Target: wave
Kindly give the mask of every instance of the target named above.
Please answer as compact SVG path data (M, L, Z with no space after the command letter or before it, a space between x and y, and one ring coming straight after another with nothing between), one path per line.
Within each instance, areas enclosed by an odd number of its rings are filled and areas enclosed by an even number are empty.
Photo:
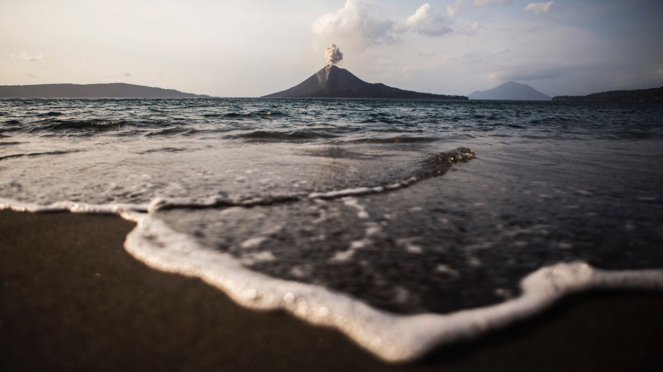
M145 136L160 136L183 135L191 135L200 132L192 128L180 126L181 127L173 127L167 128L157 131L152 131L145 134Z
M274 110L259 110L254 112L244 113L235 112L225 113L211 113L201 115L207 118L213 118L236 119L244 119L267 118L271 118L286 117L290 115L285 112Z
M364 138L354 139L347 142L354 143L377 144L392 144L425 143L430 143L435 142L440 140L440 138L434 137L426 137L404 136L396 136L398 137L374 138Z
M120 130L128 122L121 120L81 120L83 121L75 120L48 120L33 124L28 131L29 133L34 132L52 132L75 131L82 131L101 132Z
M596 269L584 262L561 263L541 268L526 276L520 283L522 291L520 296L499 304L444 314L397 315L378 310L352 297L331 291L321 286L274 278L247 269L231 255L203 248L190 236L175 231L148 211L144 205L92 205L80 203L62 202L47 206L28 204L0 198L0 208L24 212L48 212L67 211L75 213L94 213L115 214L138 224L125 240L125 248L134 257L155 269L201 279L224 292L237 303L248 308L263 310L282 310L311 324L335 328L349 337L359 345L385 361L396 362L411 361L424 356L435 347L477 337L494 330L502 328L538 314L569 294L598 289L625 290L663 290L663 270L641 270L607 271Z
M530 120L528 124L542 125L546 125L550 124L557 125L561 125L573 123L578 123L583 122L577 118L573 118L561 116L555 116L553 117L539 118Z
M178 152L189 151L188 149L182 148L166 147L162 147L164 148L159 148L151 149L140 152L138 153L141 154L146 154L160 152L173 153Z
M79 150L65 150L61 151L55 151L43 152L29 153L13 154L2 156L0 156L0 161L12 158L25 157L34 157L48 155L61 155L75 153L79 152Z
M339 137L336 135L322 131L300 130L284 132L276 131L271 131L257 130L252 132L223 136L227 139L242 139L254 141L299 141L306 140L325 139Z
M40 117L56 117L65 115L64 113L52 111L50 112L38 114L35 116Z

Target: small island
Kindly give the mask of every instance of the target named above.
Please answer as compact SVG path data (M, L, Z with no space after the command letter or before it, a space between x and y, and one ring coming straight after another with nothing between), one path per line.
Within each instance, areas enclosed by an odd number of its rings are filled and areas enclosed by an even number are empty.
M171 89L166 89L121 83L111 83L109 84L88 84L84 85L74 84L55 84L33 85L5 86L0 86L0 98L209 98L209 96L186 93Z
M553 98L553 102L592 102L615 103L658 103L663 102L663 87L658 88L637 90L624 90L596 93L584 96L557 96Z

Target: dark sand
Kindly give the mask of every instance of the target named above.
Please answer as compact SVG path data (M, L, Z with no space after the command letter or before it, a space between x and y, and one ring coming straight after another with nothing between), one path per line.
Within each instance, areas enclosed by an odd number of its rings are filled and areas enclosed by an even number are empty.
M663 367L663 295L647 293L629 294L598 294L578 296L566 300L545 314L511 329L490 335L478 341L438 350L426 360L414 364L395 366L381 362L357 347L335 331L311 327L283 313L262 313L239 308L222 293L200 281L152 270L126 253L122 243L134 224L113 216L62 214L35 214L0 211L0 371L208 371L364 371L387 370L430 371L661 371Z

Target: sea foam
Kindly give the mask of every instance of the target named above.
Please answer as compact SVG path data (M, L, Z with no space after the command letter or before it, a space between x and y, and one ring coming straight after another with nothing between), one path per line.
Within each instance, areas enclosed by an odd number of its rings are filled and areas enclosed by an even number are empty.
M189 235L176 231L147 211L151 208L146 205L116 204L102 205L68 202L61 202L46 206L19 202L0 198L0 208L23 212L59 212L115 214L138 225L127 237L125 247L130 254L154 269L199 278L224 292L237 303L245 307L258 310L283 310L311 324L334 328L345 334L359 345L385 361L394 362L407 362L421 357L438 346L477 337L493 330L500 329L539 313L566 295L595 289L626 290L663 290L663 270L633 270L611 271L598 270L583 262L562 263L538 269L520 281L521 295L508 301L495 305L443 314L397 315L371 307L362 301L317 285L274 278L248 269L237 259L228 254L202 247ZM346 197L354 193L340 191L333 196ZM345 202L361 210L351 198Z

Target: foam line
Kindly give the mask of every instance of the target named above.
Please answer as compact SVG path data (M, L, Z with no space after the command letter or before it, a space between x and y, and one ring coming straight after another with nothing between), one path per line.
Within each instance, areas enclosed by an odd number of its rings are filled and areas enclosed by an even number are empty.
M358 196L396 190L407 187L429 178L441 176L454 164L461 162L467 162L477 157L469 148L460 147L453 150L432 155L421 162L421 168L416 171L416 175L391 184L351 188L326 192L314 192L307 195L299 193L262 196L242 199L232 199L214 196L204 199L193 200L180 198L156 198L148 205L148 212L154 212L161 209L186 208L202 208L219 207L242 206L246 207L291 202L306 199L335 199L350 196Z
M138 227L128 235L125 246L128 252L151 267L163 271L199 278L223 291L240 305L257 310L284 310L309 323L334 328L346 334L359 345L385 361L394 362L407 362L418 358L438 346L476 337L493 330L499 329L539 313L566 295L593 289L613 289L663 290L663 270L611 271L598 270L583 262L565 263L541 268L521 280L522 295L510 301L491 306L445 314L396 315L376 309L349 296L331 291L320 286L272 278L245 268L230 255L202 248L189 236L172 230L162 221L150 215L127 211L122 213L123 218L136 222Z
M125 211L130 211L146 213L148 210L148 205L138 204L122 204L124 203L102 205L65 201L57 202L46 206L30 203L26 203L0 197L0 210L6 209L21 212L43 213L50 212L65 212L80 213L103 214L119 214Z
M359 345L385 361L394 362L405 362L417 359L435 347L477 337L487 332L505 327L539 313L566 295L594 289L621 290L650 290L663 291L663 270L604 271L593 268L584 262L564 263L541 268L521 280L522 296L496 305L444 314L396 315L373 308L363 302L346 295L334 292L320 286L273 278L247 269L231 255L200 247L192 237L172 230L162 221L147 213L147 206L119 204L113 205L97 205L69 202L61 202L46 206L19 202L0 198L0 209L29 212L113 213L138 224L127 237L124 247L131 255L154 269L199 278L222 291L243 307L260 310L284 310L311 324L334 328L345 334Z

